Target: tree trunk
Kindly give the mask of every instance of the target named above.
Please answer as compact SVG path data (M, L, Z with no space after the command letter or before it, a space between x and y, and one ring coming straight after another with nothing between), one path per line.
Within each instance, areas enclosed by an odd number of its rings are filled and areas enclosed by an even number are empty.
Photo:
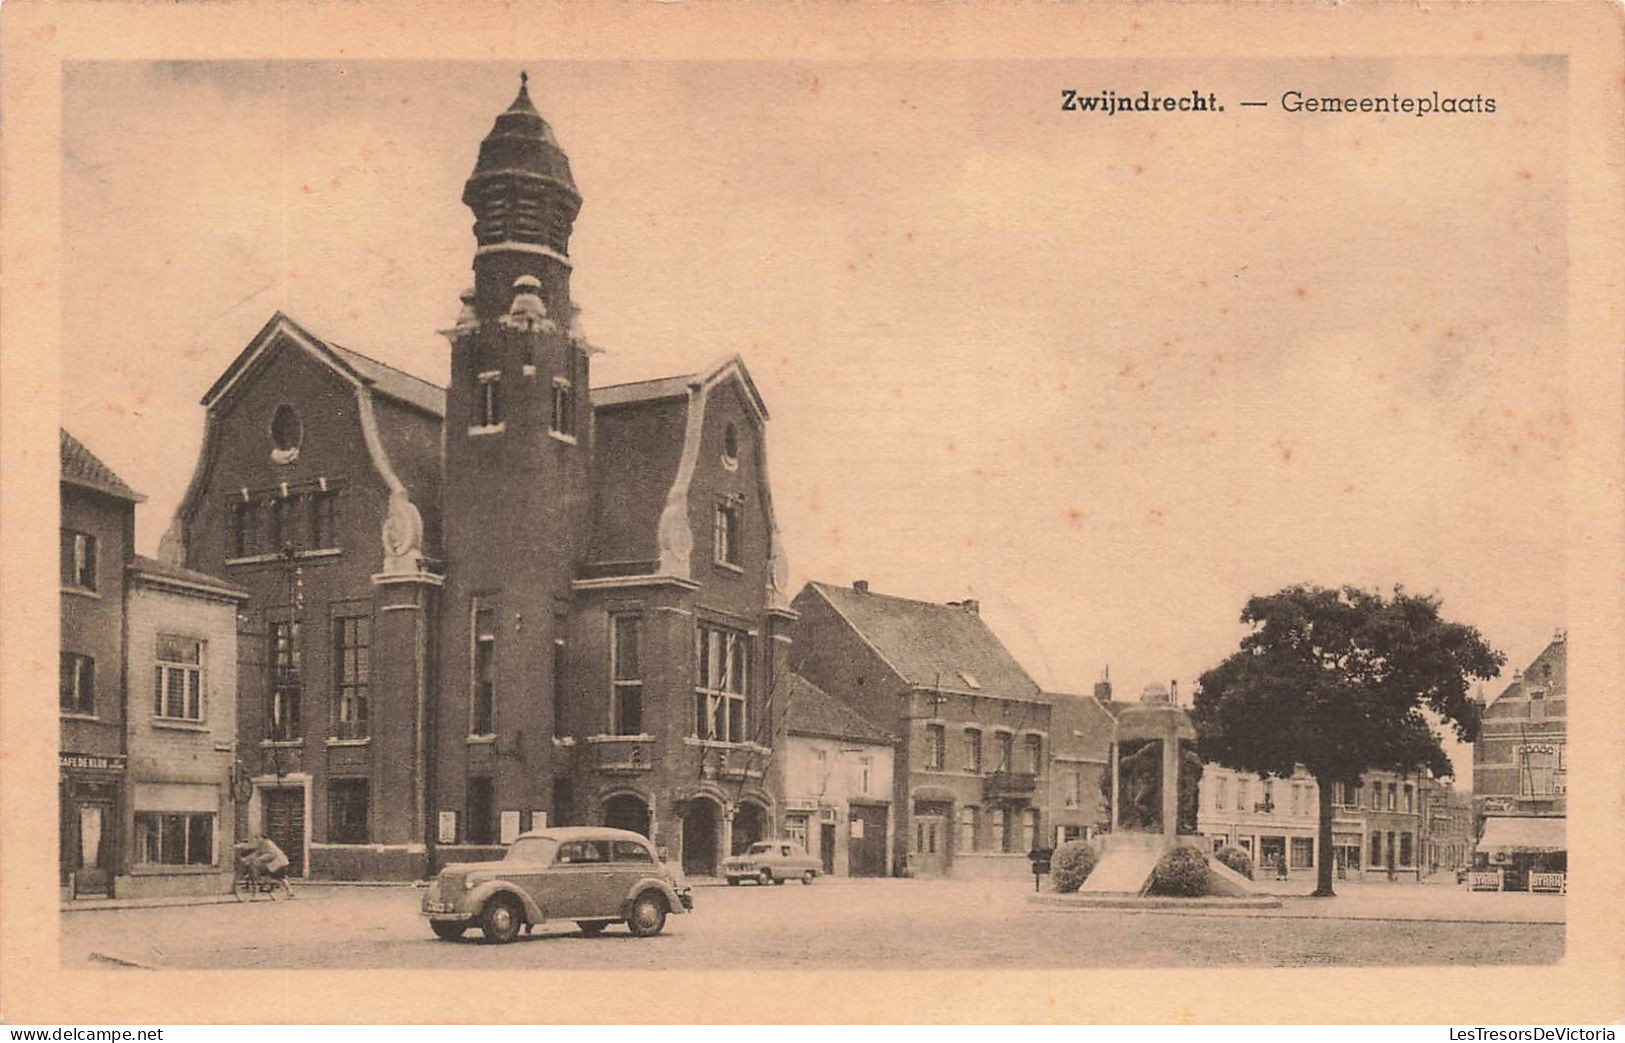
M1319 858L1317 868L1317 885L1312 897L1334 897L1333 874L1335 860L1333 842L1333 782L1329 779L1316 777L1319 799Z

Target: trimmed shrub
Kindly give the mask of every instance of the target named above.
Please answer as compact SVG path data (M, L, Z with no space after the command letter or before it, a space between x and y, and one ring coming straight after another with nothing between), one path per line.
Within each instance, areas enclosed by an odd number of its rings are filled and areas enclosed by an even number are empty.
M1063 843L1055 851L1051 859L1051 879L1056 893L1076 892L1095 866L1098 858L1085 841L1075 840Z
M1240 848L1233 846L1224 846L1213 855L1214 859L1239 874L1249 879L1254 879L1254 867L1250 856Z
M1165 854L1156 865L1150 889L1151 894L1167 896L1198 897L1207 895L1209 887L1209 872L1206 855L1194 848L1179 847Z

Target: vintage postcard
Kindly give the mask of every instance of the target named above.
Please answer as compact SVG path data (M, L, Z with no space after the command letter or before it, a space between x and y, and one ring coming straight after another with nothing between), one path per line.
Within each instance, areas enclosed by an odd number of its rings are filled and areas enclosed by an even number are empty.
M0 16L4 63L4 789L2 994L7 1022L1616 1022L1621 1016L1621 770L1621 16L1617 5L520 5L11 5Z

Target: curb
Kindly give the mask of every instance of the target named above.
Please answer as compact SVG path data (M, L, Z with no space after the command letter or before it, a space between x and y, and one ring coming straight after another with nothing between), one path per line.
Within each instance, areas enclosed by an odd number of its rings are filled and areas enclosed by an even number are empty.
M1278 909L1283 905L1280 899L1272 896L1178 898L1170 897L1110 896L1064 896L1039 894L1026 897L1029 904L1054 906L1063 908L1165 911L1239 909L1243 910Z
M203 896L177 896L173 898L138 899L116 899L101 901L58 904L61 913L79 913L228 905L253 905L258 899L239 900L234 894ZM303 896L296 896L296 902Z

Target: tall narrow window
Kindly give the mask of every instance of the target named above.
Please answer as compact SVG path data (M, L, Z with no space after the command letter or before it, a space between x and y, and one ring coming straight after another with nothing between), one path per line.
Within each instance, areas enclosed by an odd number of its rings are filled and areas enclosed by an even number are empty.
M1217 776L1214 782L1214 804L1216 812L1226 810L1228 806L1228 779L1223 776Z
M1037 808L1027 808L1022 813L1022 846L1019 850L1032 851L1037 845L1039 814Z
M239 500L232 505L232 551L234 557L247 557L261 553L260 512L258 502Z
M277 496L272 498L269 506L270 550L274 553L282 553L289 549L298 550L303 548L301 528L296 522L297 516L297 500L292 497Z
M1414 813L1414 791L1412 786L1408 784L1403 788L1403 809L1405 813Z
M273 741L294 741L302 736L300 713L301 689L299 635L298 622L281 621L271 623L269 663L271 671L270 686L271 693L269 735Z
M502 424L502 414L500 372L492 371L479 374L476 389L474 427L480 429L496 429Z
M1041 775L1043 767L1042 745L1043 741L1041 736L1035 735L1028 735L1025 740L1025 746L1027 757L1026 772L1035 775Z
M1065 806L1072 808L1078 808L1082 806L1082 770L1072 769L1067 773L1065 795Z
M329 801L328 842L339 844L364 844L370 840L369 819L369 780L364 778L339 778L328 781Z
M997 734L998 754L998 761L997 772L1005 774L1012 772L1014 768L1014 735L1008 732L1002 732Z
M1008 852L1010 848L1010 839L1007 827L1007 817L1005 809L996 807L990 811L990 841L993 849L1002 852Z
M1243 778L1238 778L1236 792L1236 811L1249 811L1250 780Z
M334 736L340 739L359 739L368 737L370 714L368 689L370 676L370 616L338 617L333 623L335 683L337 698L335 707Z
M551 405L550 428L553 432L573 438L576 433L574 385L567 379L561 377L554 380Z
M862 795L867 795L871 792L872 776L872 758L868 756L861 756L858 763L858 792Z
M157 639L153 713L158 718L197 722L203 719L201 687L201 670L202 642L189 638L161 635Z
M740 510L738 504L730 502L717 505L715 514L714 531L714 559L716 563L738 567L742 565L742 558L740 526Z
M76 653L64 652L59 656L60 672L60 710L65 713L95 715L94 661L92 657Z
M977 822L978 808L972 804L961 807L960 816L960 831L958 844L960 852L973 852L977 850Z
M63 528L60 532L60 580L62 586L94 591L97 586L97 538L91 535Z
M309 538L306 545L311 549L330 549L338 547L337 526L337 492L332 490L313 492L308 498L309 522Z
M496 611L489 608L477 608L474 614L473 682L471 714L471 734L481 736L494 735L496 628Z
M1387 810L1394 811L1397 809L1397 786L1394 782L1387 785Z
M611 733L617 735L637 735L643 733L642 696L643 686L640 655L641 619L636 615L612 615L611 670L612 685L611 698Z
M943 725L931 724L925 727L926 749L926 770L940 770L944 768L945 758L945 730Z
M967 757L966 770L974 774L981 774L983 767L982 732L977 729L966 729L967 747Z
M466 840L469 844L489 845L496 842L493 780L488 776L475 776L468 779Z
M567 649L566 640L562 637L554 639L551 669L551 686L553 733L555 737L563 737L568 734L564 720ZM563 631L564 620L560 619L555 622L556 629Z
M734 742L746 742L746 699L748 688L750 641L746 634L708 624L697 626L695 717L695 733L698 738Z

